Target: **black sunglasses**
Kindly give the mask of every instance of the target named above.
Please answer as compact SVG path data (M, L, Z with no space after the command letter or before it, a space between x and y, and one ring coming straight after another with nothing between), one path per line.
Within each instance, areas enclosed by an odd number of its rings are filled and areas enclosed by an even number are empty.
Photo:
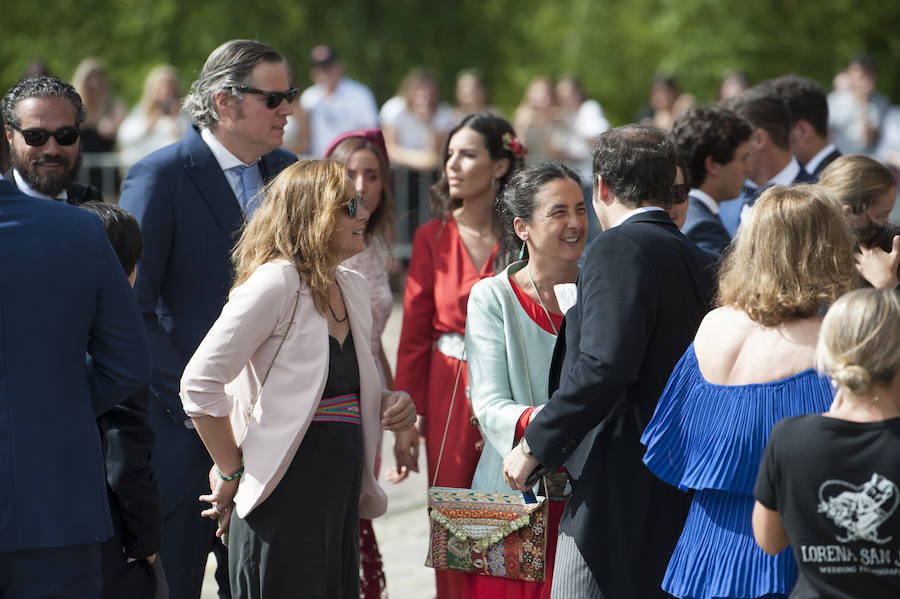
M232 88L243 93L249 93L266 96L267 98L266 106L270 109L274 109L278 107L283 100L287 100L288 104L292 103L299 93L299 88L292 88L284 92L275 92L258 89L246 86L237 86Z
M682 203L686 201L689 195L690 186L683 184L674 184L672 187L672 203L677 204Z
M350 217L355 219L357 215L359 208L364 207L364 199L361 195L357 195L348 199L347 207Z
M16 125L10 124L11 127L21 133L27 145L35 147L44 146L51 136L62 146L68 146L76 143L80 135L80 129L77 127L63 127L51 132L47 129L37 128L22 129Z

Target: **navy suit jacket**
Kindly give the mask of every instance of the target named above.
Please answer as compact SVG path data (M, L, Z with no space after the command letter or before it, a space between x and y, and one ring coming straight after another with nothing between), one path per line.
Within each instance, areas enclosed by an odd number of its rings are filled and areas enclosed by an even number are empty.
M684 237L664 211L635 214L624 223L600 234L589 246L578 281L576 304L567 312L554 353L550 375L551 397L524 433L539 463L553 471L562 465L579 475L559 529L573 537L606 598L669 597L659 588L669 559L681 532L691 497L656 478L642 463L641 433L653 414L658 399L675 364L690 343L713 298L713 272L703 251Z
M91 213L62 203L23 195L8 181L0 180L0 401L0 513L0 552L101 542L112 534L97 417L150 381L150 349L134 295L99 219Z
M724 201L719 204L719 216L728 233L733 237L736 233L740 222L741 214L743 207L747 202L747 198L743 194L735 199ZM803 183L815 183L818 181L817 177L810 175L802 166L799 172L795 178L791 183L791 185Z
M153 356L153 372L151 384L150 416L157 438L153 461L165 515L176 507L197 483L198 477L205 479L212 462L197 433L185 427L186 417L178 394L180 381L185 366L221 311L234 278L230 255L244 221L244 215L223 171L197 130L192 126L182 140L151 154L130 168L123 183L120 205L137 218L144 238L144 255L138 267L135 291L149 335ZM268 181L297 159L292 153L278 149L261 158L260 167L264 180Z
M731 237L717 214L712 213L702 201L690 195L687 214L685 222L681 229L682 233L701 248L719 254L731 241Z

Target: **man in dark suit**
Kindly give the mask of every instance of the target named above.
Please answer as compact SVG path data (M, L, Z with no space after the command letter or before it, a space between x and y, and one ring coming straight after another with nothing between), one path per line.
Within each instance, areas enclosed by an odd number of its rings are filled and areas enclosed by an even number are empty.
M79 125L84 121L86 114L81 98L72 86L54 77L41 75L22 79L12 87L3 100L3 118L7 125L5 134L9 144L12 169L5 177L26 195L58 200L73 205L103 200L101 192L92 186L75 182L82 160Z
M0 180L0 427L0 563L0 597L97 598L100 592L100 543L112 534L97 418L150 381L150 349L136 301L97 216L61 203L25 196L6 180ZM21 132L14 128L14 143Z
M152 461L160 488L164 514L163 563L173 599L199 598L208 552L223 547L215 536L216 522L199 516L204 507L197 498L209 491L208 473L213 462L182 409L178 393L183 369L223 307L234 275L229 255L245 220L252 214L260 187L297 158L279 147L296 89L290 88L286 62L275 50L257 41L233 40L212 51L183 106L195 123L182 141L155 152L131 167L123 183L120 205L138 218L146 247L138 271L135 290L149 332L153 354L150 419L158 438ZM228 596L224 551L218 558L220 596Z
M675 120L672 133L680 158L686 163L692 187L688 199L689 203L685 222L681 229L685 236L702 248L718 254L731 242L731 237L719 217L719 204L740 195L744 181L750 173L749 151L750 124L729 110L716 106L692 108Z
M806 172L791 152L790 137L790 115L785 105L768 86L757 85L726 104L737 114L749 122L753 130L750 139L750 174L744 185L744 189L739 197L720 203L720 217L728 232L734 236L741 221L763 191L773 185L789 186L796 183L814 183L816 179Z
M773 94L782 100L787 108L790 116L790 148L792 153L808 173L818 180L823 170L842 154L830 140L828 127L829 113L827 97L821 85L810 79L791 74L765 81L761 84L771 89Z
M525 480L540 464L552 472L563 464L573 480L573 491L562 518L553 583L553 598L604 597L608 599L663 597L660 586L669 557L677 541L688 510L689 497L655 478L642 464L641 433L651 417L670 372L691 341L711 299L713 283L703 252L680 233L664 209L671 203L676 161L675 145L661 130L627 125L599 135L593 149L594 206L603 231L588 248L578 283L576 304L566 315L551 365L551 398L527 428L522 442L504 459L504 474L513 489L525 490Z

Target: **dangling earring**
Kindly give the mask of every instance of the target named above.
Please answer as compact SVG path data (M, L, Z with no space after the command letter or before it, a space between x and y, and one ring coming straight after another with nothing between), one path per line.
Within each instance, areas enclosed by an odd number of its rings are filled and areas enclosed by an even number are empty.
M518 260L520 261L524 259L526 251L526 245L524 241L523 240L518 256Z

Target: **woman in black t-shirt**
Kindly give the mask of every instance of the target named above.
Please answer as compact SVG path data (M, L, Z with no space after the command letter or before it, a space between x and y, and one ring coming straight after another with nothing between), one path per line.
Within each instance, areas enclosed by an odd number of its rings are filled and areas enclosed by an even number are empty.
M783 420L775 426L765 451L756 484L753 529L758 545L772 555L792 544L800 573L791 598L900 597L900 406L900 350L900 297L896 292L869 289L850 292L835 303L824 318L816 353L819 370L828 372L839 391L829 411L822 415L806 415Z

